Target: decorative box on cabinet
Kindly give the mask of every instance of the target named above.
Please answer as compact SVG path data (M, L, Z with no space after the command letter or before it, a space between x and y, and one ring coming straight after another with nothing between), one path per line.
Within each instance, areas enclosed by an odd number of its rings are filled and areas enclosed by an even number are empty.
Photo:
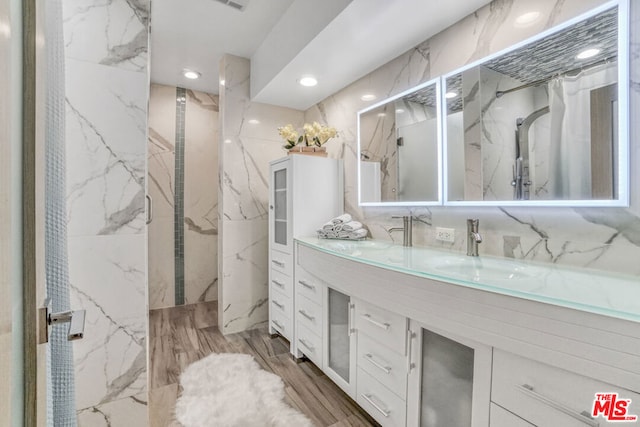
M269 203L269 333L278 333L290 341L290 350L292 354L296 353L295 323L296 317L293 237L298 236L311 235L328 220L343 213L343 169L341 160L320 157L300 155L292 155L270 162ZM309 346L313 346L310 340L305 340Z

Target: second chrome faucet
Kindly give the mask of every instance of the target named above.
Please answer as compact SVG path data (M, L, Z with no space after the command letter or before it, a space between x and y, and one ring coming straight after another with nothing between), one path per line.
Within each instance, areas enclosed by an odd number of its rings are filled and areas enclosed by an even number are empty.
M476 257L479 255L478 250L478 244L482 242L482 237L479 232L479 219L467 219L467 255Z
M413 216L394 216L392 218L403 218L403 227L393 227L388 229L388 232L403 230L403 246L412 247L412 234Z

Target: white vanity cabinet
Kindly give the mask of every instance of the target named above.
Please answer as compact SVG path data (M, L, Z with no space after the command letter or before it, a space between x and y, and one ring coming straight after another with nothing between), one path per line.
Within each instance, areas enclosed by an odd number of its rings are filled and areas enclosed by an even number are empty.
M408 381L407 426L433 427L442 426L473 427L486 427L489 423L489 410L491 379L492 347L467 338L457 336L413 320L410 323L410 356L409 363L410 369Z
M420 272L413 273L407 265L423 265L427 257L444 256L417 248L394 250L390 257L385 246L376 242L331 242L302 237L297 242L297 261L306 273L325 283L327 294L324 298L323 370L355 399L373 417L384 426L557 427L621 425L640 426L640 422L612 422L601 416L590 419L596 393L617 393L620 399L631 399L627 415L640 415L640 323L633 314L618 317L584 309L570 302L565 306L522 296L507 295L456 280L447 283L441 273L432 277ZM567 287L571 272L557 269L548 272L555 277L553 285ZM328 331L332 325L341 332L341 344L332 343ZM579 277L583 292L594 292L587 281L596 273ZM341 365L332 363L339 355L349 360ZM336 366L348 366L348 375L335 375L342 370ZM548 286L546 274L540 276L540 286ZM621 286L614 276L606 286ZM597 276L596 286L608 278ZM636 287L637 281L631 280L623 283ZM406 254L406 258L397 260L399 254Z
M295 333L295 290L293 237L303 235L313 235L317 229L330 219L343 213L343 169L341 160L305 155L292 155L270 162L269 193L269 333L279 333L291 342L290 352L295 355L296 344Z

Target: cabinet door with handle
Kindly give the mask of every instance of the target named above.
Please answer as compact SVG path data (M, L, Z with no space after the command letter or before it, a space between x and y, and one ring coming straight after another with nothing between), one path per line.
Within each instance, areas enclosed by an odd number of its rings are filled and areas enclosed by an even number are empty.
M489 413L491 378L491 347L477 342L450 334L415 321L410 321L409 350L410 354L407 402L407 426L433 427L442 426L473 427L487 427L489 423Z
M284 252L289 254L292 253L291 244L292 244L291 227L291 195L290 191L291 173L289 158L282 161L271 165L270 174L269 213L269 225L270 247Z

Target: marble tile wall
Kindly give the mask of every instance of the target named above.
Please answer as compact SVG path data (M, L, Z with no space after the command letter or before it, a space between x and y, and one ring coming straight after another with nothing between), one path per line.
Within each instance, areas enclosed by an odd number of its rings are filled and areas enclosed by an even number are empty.
M220 74L225 83L220 92L219 199L219 280L219 326L224 335L262 325L267 321L268 275L267 263L268 259L268 198L269 162L287 154L282 148L283 143L277 132L277 127L290 124L300 128L303 122L303 112L286 108L252 102L249 98L250 60L226 54L220 62Z
M375 92L380 100L394 94L504 48L541 30L558 24L603 2L599 0L536 1L532 0L497 0L457 23L314 106L305 112L305 121L315 120L327 123L339 129L340 137L328 142L327 146L331 157L343 158L345 166L345 209L366 224L376 239L401 240L401 233L390 234L387 229L395 224L390 215L405 214L410 211L421 219L414 227L414 244L446 248L465 252L466 218L480 218L480 230L484 238L479 252L491 255L526 259L640 275L640 266L635 260L640 259L640 186L634 185L640 180L640 124L632 121L630 131L631 203L629 208L527 208L485 207L481 208L443 207L411 209L394 208L360 208L357 204L356 173L356 112L368 105L360 99L361 94ZM630 118L640 114L640 3L631 0L630 41L631 79ZM513 28L513 19L528 10L533 4L544 14L543 19L531 27ZM450 227L456 230L456 243L447 244L435 241L435 226Z
M218 296L217 286L218 280L217 254L218 226L218 148L219 96L188 90L186 94L185 151L184 178L185 182L184 201L185 300L185 304L216 300Z
M162 85L152 84L150 88L149 113L148 158L148 177L147 190L153 201L153 220L148 226L148 265L149 309L174 306L175 302L174 283L175 279L174 260L174 210L175 140L176 88Z
M147 358L146 347L147 325L147 290L145 205L148 75L147 65L149 0L118 0L108 1L63 0L66 76L67 193L69 262L72 307L86 309L85 338L74 343L76 374L76 403L80 425L110 425L110 408L117 406L120 415L130 425L147 425Z
M201 301L212 301L218 298L217 284L218 280L217 248L218 232L217 184L218 156L218 96L186 89L185 121L184 186L183 198L184 202L184 288L185 304ZM175 152L176 112L176 87L151 84L149 112L148 191L153 200L153 220L149 226L149 303L151 309L175 306L174 216L176 159Z

